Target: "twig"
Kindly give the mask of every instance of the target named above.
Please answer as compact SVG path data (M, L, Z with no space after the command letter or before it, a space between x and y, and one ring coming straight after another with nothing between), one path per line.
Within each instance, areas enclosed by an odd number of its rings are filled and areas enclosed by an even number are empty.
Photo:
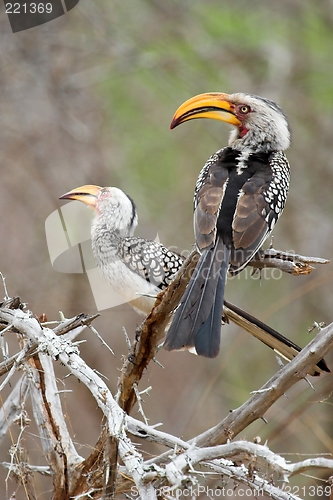
M15 465L10 462L0 462L0 465L14 473L19 476L21 473L22 469L29 472L30 473L35 473L35 472L39 473L43 475L51 476L52 473L50 468L47 466L42 466L32 465L25 462L21 462L20 466Z
M63 321L57 324L57 325L53 330L56 335L63 336L67 340L71 341L77 336L99 316L99 314L89 315L82 313L74 317ZM4 361L0 363L0 377L11 370L15 363L16 368L21 364L32 356L37 352L38 345L37 343L33 343L24 347L24 354L22 350ZM7 329L11 329L13 325L9 324L1 333L3 333Z
M204 461L220 458L227 459L232 459L234 463L240 460L243 464L255 458L260 459L275 472L286 482L288 478L296 473L303 472L315 468L321 469L325 468L333 470L333 460L320 457L309 459L293 464L289 463L281 456L273 452L266 446L246 441L234 441L236 442L210 447L200 448L192 447L185 452L173 459L166 467L167 476L174 476L174 480L169 478L171 483L178 485L178 481L179 473L188 470L190 462L192 466Z
M14 362L13 362L8 374L0 385L0 392L2 391L5 386L9 381L11 378L15 373L16 369L16 365L18 365L22 362L26 355L26 352L24 348L20 353L18 353L17 357Z
M216 460L203 462L202 465L225 477L227 477L234 481L235 485L235 491L236 493L238 483L245 484L248 490L252 490L253 498L260 498L262 494L266 494L268 498L272 498L276 500L303 500L291 492L291 488L286 491L282 488L275 486L270 479L265 479L259 476L259 474L255 471L250 471L249 468L243 466L243 464L237 467L233 461L232 467L225 463L224 459ZM257 460L254 455L253 460ZM224 488L228 491L228 488Z
M2 281L2 285L3 285L5 296L5 300L8 300L9 298L9 297L6 285L6 279L2 272L0 272L0 276Z
M261 250L249 264L256 269L271 268L275 268L287 273L295 275L305 275L309 274L313 271L314 267L313 265L329 264L329 260L320 258L303 256L292 252L281 251L270 248L265 250Z
M96 318L100 316L100 314L89 315L82 313L70 319L66 319L60 322L53 330L56 335L64 335L69 332L77 328L79 329L79 333L84 329L83 327L89 326ZM77 331L75 335L78 335Z
M0 395L1 400L0 419L0 443L6 435L8 430L11 426L14 421L22 411L28 392L29 388L29 382L26 376L22 375L8 397L4 403L2 401L2 396Z
M34 344L30 346L27 345L19 352L4 361L0 363L0 376L4 375L6 373L11 370L14 365L16 370L19 366L21 364L34 354L36 352L38 345Z

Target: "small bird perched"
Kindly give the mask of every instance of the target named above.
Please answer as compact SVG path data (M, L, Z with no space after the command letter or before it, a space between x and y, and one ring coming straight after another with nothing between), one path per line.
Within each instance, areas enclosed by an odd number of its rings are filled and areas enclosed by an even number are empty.
M78 200L94 209L95 213L91 228L92 249L95 261L102 275L112 286L116 292L140 312L147 314L151 311L155 301L154 297L171 282L175 274L182 266L183 260L180 256L170 251L160 243L133 236L138 223L138 216L133 200L121 190L115 187L102 187L91 185L86 185L74 189L60 197L60 199Z
M169 250L160 243L133 236L136 227L138 223L138 216L133 200L117 187L102 187L91 185L86 185L74 189L59 198L80 201L94 209L95 215L91 228L92 249L96 263L103 277L113 286L114 290L134 307L139 312L146 314L150 312L154 304L156 295L169 285L184 263L183 257ZM225 316L250 333L285 359L291 360L300 352L301 348L277 332L244 311L229 303L225 303ZM329 371L324 360L321 360L314 371L309 374L316 375L323 371Z
M171 129L186 121L198 118L208 118L220 120L234 126L227 146L210 157L199 174L194 192L194 230L197 248L200 254L196 268L182 298L167 335L165 346L168 350L195 347L197 354L212 358L218 355L220 348L220 333L226 277L228 271L234 275L240 272L249 262L260 248L273 229L285 206L290 178L289 164L284 152L290 145L290 131L286 116L277 104L265 98L243 93L205 93L191 98L178 108L171 123Z

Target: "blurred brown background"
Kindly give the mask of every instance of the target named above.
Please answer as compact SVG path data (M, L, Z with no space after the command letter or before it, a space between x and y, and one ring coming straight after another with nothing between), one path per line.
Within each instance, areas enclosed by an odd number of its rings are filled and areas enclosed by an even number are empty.
M61 310L67 318L82 312L95 313L96 308L86 274L63 274L51 268L44 228L46 218L62 205L58 196L73 188L87 183L120 187L136 201L140 225L156 229L164 245L188 251L193 243L192 220L192 194L197 175L209 155L227 143L228 128L221 123L197 120L170 132L169 125L175 109L193 94L210 91L249 92L278 101L289 117L294 139L288 155L292 170L291 190L285 211L274 233L274 248L332 259L333 169L333 5L330 0L261 1L181 0L81 1L69 14L42 26L12 35L4 10L1 4L0 85L0 133L2 237L0 243L0 271L4 274L10 296L18 294L35 314L45 313L49 320L58 318ZM223 328L222 352L213 362L184 353L159 352L158 360L165 368L151 364L139 388L153 387L143 406L151 424L163 422L161 429L189 439L216 423L241 404L279 368L274 353L232 324ZM261 281L251 278L248 270L227 283L227 298L303 346L313 337L306 333L314 321L330 323L333 319L332 297L333 265L319 267L308 277L277 276L265 273ZM251 440L258 435L276 452L287 453L290 460L333 452L332 403L332 377L325 375L313 381L315 392L304 380L267 412L267 422L255 422L241 437ZM122 330L123 325L132 339L140 317L127 305L103 311L94 325L116 353L114 358L88 329L80 336L88 341L79 348L87 363L108 377L113 394L127 348ZM101 416L93 399L75 379L65 378L67 372L58 365L59 387L74 390L63 397L64 410L81 454L86 457L100 432ZM24 437L30 463L44 464L33 422ZM5 481L6 472L0 470L0 498L8 498L16 488L14 480ZM36 499L50 499L49 483L35 477ZM306 488L321 481L307 477L295 479L295 485ZM0 461L9 461L8 450L11 444L9 438L1 446ZM161 449L144 446L148 453L160 453ZM26 498L20 489L15 498ZM333 367L331 355L326 361ZM18 429L11 429L15 438Z

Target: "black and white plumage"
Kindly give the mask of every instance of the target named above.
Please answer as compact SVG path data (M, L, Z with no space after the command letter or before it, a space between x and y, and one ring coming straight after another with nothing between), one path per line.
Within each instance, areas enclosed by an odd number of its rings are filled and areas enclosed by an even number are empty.
M115 187L102 187L91 185L87 185L75 189L63 195L60 199L67 199L78 200L93 208L95 213L91 228L92 249L95 261L102 275L112 286L114 290L140 312L147 314L152 310L156 295L171 282L175 274L181 267L184 259L157 242L133 236L138 223L137 212L133 200L121 190Z
M280 107L273 102L257 96L240 93L232 94L210 93L192 97L177 109L170 128L195 118L211 118L221 120L235 126L231 133L228 146L211 156L199 174L194 193L194 230L197 247L200 253L199 261L174 317L164 346L169 350L194 347L198 354L208 357L217 357L220 347L220 319L222 314L225 284L228 269L233 275L239 273L250 261L270 234L282 212L286 201L290 178L289 164L284 152L290 145L290 133L287 119Z
M112 187L103 188L92 185L86 185L75 189L61 196L60 199L78 200L94 209L95 214L91 228L92 249L96 263L102 275L112 286L115 291L127 301L139 312L147 314L151 311L157 294L168 286L182 266L184 261L183 257L171 251L157 242L133 236L138 223L138 216L133 200L118 188ZM225 303L225 312L228 318L247 331L287 360L293 359L301 348L277 332L255 318L230 303ZM322 371L329 371L323 359L311 374L316 376Z

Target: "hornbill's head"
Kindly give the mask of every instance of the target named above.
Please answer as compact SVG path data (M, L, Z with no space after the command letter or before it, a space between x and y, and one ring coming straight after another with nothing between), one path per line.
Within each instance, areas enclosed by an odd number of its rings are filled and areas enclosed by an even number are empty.
M258 96L242 93L229 94L213 92L198 95L189 99L178 108L173 118L170 128L172 129L186 121L198 118L208 118L220 120L233 125L235 129L230 133L229 146L236 150L255 152L265 152L285 150L290 146L290 132L287 119L281 108L274 102Z
M103 224L109 231L118 231L125 236L133 234L134 230L138 223L138 218L135 206L133 200L121 190L115 187L101 187L93 185L86 185L76 188L61 196L60 199L77 200L82 202L95 210L95 223Z

